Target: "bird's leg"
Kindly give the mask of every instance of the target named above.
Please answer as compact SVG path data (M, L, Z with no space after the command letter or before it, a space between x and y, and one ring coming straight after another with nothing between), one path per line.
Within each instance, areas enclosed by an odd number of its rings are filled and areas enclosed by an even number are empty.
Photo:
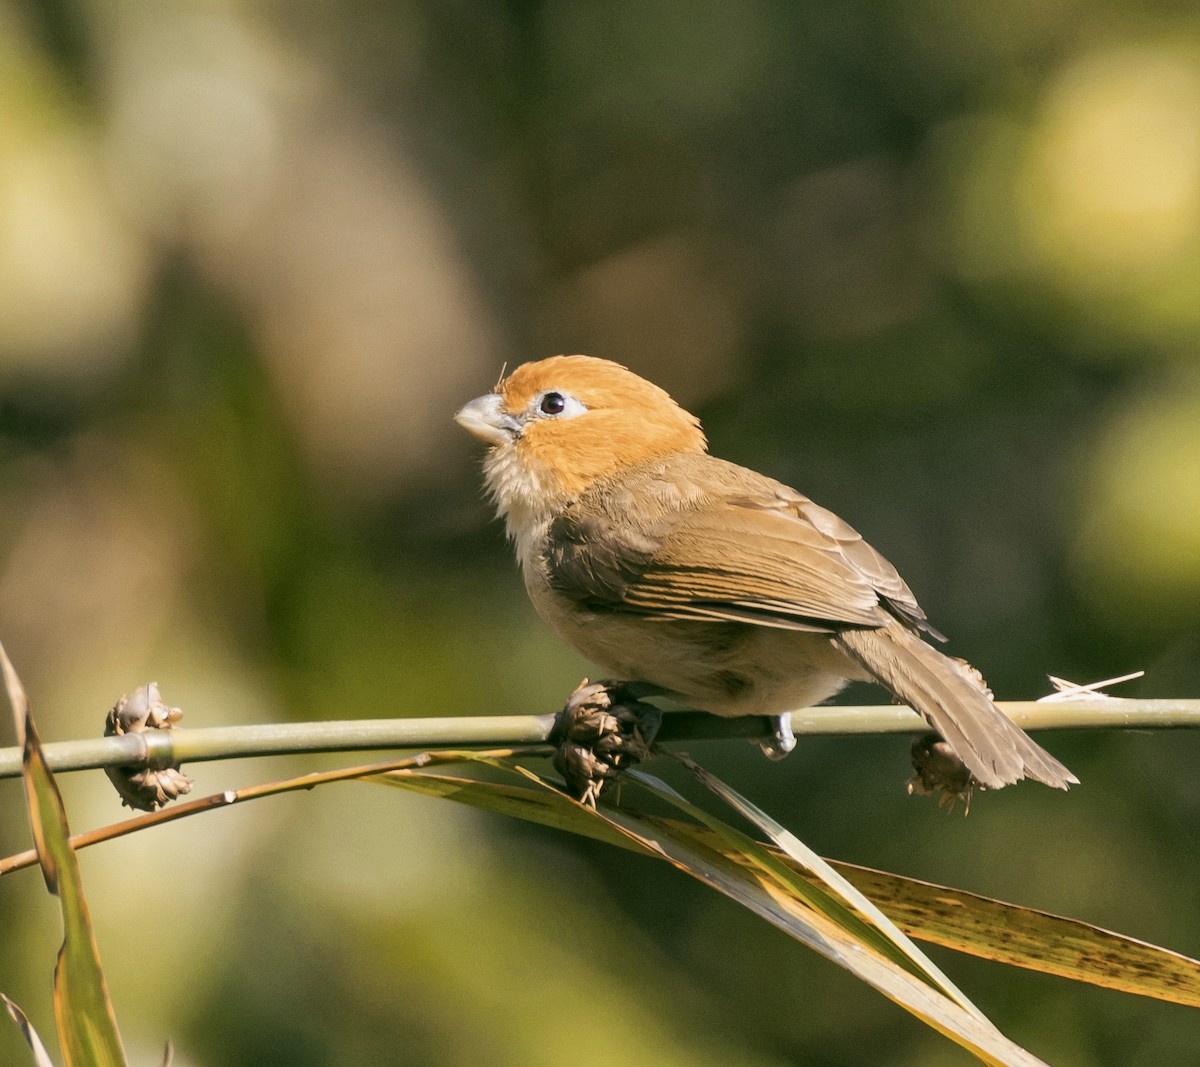
M778 761L787 756L796 747L796 738L791 725L790 714L785 714L767 717L772 731L770 739L758 742L760 748L767 758Z
M591 683L585 677L556 718L549 740L557 746L553 759L554 768L563 775L571 794L593 808L605 784L616 779L625 768L646 758L661 723L661 712L639 698L656 693L656 688L633 682L606 681Z

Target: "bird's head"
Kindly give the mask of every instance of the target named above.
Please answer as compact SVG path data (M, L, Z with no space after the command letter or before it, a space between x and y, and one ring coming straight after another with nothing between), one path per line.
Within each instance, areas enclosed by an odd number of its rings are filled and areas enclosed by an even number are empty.
M494 391L469 402L454 416L460 425L491 446L484 465L489 491L510 526L550 515L597 481L636 463L677 453L704 451L706 444L698 419L679 407L665 391L614 362L580 355L554 357L522 365L498 383Z

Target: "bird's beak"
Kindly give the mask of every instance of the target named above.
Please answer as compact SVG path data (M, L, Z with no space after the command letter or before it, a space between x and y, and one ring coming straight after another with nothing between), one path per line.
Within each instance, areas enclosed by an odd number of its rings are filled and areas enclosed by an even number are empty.
M501 396L495 392L478 397L465 405L455 415L455 421L473 435L491 445L501 445L509 442L520 434L521 424L517 419L501 410Z

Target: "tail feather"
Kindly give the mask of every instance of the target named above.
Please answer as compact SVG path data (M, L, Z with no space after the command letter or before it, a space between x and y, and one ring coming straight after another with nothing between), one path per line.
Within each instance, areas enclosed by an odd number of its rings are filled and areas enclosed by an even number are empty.
M968 667L936 650L898 622L878 629L843 631L833 639L836 645L897 697L912 706L944 739L982 785L995 789L1027 777L1064 790L1079 781L1065 766L1037 744L995 706L982 681Z

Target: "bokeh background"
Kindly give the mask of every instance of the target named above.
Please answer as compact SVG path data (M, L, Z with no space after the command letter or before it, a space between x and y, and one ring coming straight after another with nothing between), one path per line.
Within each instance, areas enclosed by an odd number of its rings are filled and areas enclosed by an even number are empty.
M116 696L153 677L192 725L371 716L551 712L588 668L547 634L526 603L509 551L479 492L478 447L449 421L457 405L492 386L502 364L575 350L615 358L663 385L704 419L715 452L780 477L847 517L900 567L935 622L1006 699L1044 695L1049 673L1084 682L1145 668L1123 695L1200 696L1200 20L1193 3L673 0L488 3L477 0L0 0L0 629L49 739L93 735ZM183 1065L535 1064L958 1064L967 1057L890 1004L735 907L649 861L370 786L347 785L191 820L85 853L83 867L111 990L135 1062L155 1062L170 1035ZM747 745L696 745L692 752L826 854L1042 906L1200 955L1200 741L1190 733L1046 735L1084 783L1066 796L1030 785L979 798L967 820L903 795L907 747L900 738L809 740L778 766ZM1191 1063L1200 1027L1194 1012L939 954L952 975L1007 1033L1056 1065ZM0 984L48 1034L57 915L35 872L0 884ZM320 766L312 759L191 767L201 793ZM104 779L76 774L62 783L76 829L119 816ZM18 786L0 782L4 853L27 845ZM25 1062L15 1028L0 1027L0 1060Z

